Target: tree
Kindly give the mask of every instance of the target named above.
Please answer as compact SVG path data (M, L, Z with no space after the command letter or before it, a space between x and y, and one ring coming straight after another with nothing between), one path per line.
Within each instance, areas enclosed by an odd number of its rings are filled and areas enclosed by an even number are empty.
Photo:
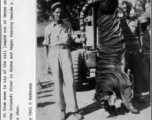
M86 2L88 0L37 0L37 21L40 22L48 21L50 16L52 15L51 10L52 3L53 4L56 2L61 2L63 4L64 8L66 14L64 16L65 18L70 19L78 19L79 14L83 6Z
M135 4L136 2L135 7L137 12L138 11L145 12L147 8L146 7L146 6L148 3L150 8L150 0L136 0Z
M123 1L127 1L131 3L132 5L132 6L134 13L138 16L147 11L148 9L149 11L151 7L150 4L150 0L119 0L119 3Z

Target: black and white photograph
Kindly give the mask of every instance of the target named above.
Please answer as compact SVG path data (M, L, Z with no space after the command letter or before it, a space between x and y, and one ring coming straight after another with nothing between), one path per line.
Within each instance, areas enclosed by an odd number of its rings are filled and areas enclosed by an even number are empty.
M151 102L152 98L151 91L152 77L151 70L152 66L151 62L152 57L151 54L152 50L151 35L151 0L34 0L1 0L1 38L0 45L1 57L0 72L1 79L0 83L1 87L1 120L114 120L151 120Z
M150 65L151 31L151 0L37 0L36 41L36 110L36 120L107 120L111 119L120 120L151 120L150 74L151 69Z

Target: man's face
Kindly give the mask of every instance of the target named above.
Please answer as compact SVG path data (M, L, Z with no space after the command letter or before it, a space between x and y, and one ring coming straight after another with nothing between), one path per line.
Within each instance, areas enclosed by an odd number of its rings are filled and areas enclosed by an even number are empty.
M125 15L128 15L127 10L127 6L124 2L124 4L121 4L121 6L122 10Z
M54 19L58 21L58 20L62 20L62 17L63 9L58 7L58 9L57 7L53 13L54 17Z

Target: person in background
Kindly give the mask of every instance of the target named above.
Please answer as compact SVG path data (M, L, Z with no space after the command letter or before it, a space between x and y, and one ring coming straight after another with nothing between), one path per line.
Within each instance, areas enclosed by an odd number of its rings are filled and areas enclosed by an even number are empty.
M143 73L144 79L144 83L146 86L144 87L149 89L147 90L150 90L150 32L148 28L149 28L150 24L150 18L149 18L145 16L141 16L140 21L141 36L140 38L141 42L142 52L144 55L143 61L143 65L144 75Z
M122 3L121 1L120 7L123 13L123 17L120 18L120 24L122 31L122 32L124 39L125 47L126 51L125 58L125 64L126 62L125 71L127 74L128 70L130 71L133 77L134 84L133 87L133 100L136 102L141 103L145 102L141 99L142 95L142 74L143 74L142 70L143 70L142 66L141 53L140 54L141 49L140 36L139 22L137 18L135 17L130 16L130 12L132 8L131 4L127 1L123 1Z
M56 102L58 106L60 113L60 120L65 120L66 116L66 107L68 106L72 108L72 111L74 116L76 120L80 120L82 119L82 115L78 113L78 108L76 94L74 82L73 69L71 54L70 49L70 44L73 40L73 42L82 43L85 39L84 37L80 39L77 35L75 35L71 25L69 22L63 21L62 17L63 15L63 7L61 3L59 2L57 2L52 5L51 9L53 13L53 18L54 18L53 22L46 26L45 29L45 37L43 43L45 51L45 53L47 57L50 68L51 68L53 80L55 84L55 94ZM70 104L65 101L65 99L68 95L68 99L70 99ZM65 87L65 91L63 90Z
M92 18L91 11L89 11L87 18L87 24L88 26L92 26Z

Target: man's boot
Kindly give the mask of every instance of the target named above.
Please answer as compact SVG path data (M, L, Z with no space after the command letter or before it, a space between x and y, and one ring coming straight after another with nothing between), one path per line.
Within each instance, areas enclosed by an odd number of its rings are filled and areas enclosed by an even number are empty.
M82 120L83 118L83 117L80 113L76 112L73 113L75 114L73 114L76 119L78 120Z

